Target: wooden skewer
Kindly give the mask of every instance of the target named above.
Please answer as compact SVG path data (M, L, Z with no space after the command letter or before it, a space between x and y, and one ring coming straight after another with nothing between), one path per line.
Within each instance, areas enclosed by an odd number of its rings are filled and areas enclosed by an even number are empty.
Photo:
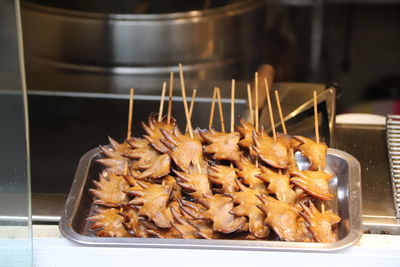
M192 139L194 136L190 118L189 113L186 96L186 91L184 81L182 64L179 64L180 80L181 84L181 88L183 100L184 107L185 113L186 118L189 129L189 134Z
M256 72L255 75L255 128L257 132L259 129L259 107L258 90L258 72Z
M317 92L315 91L313 92L314 106L314 115L315 129L316 141L319 145L320 142L319 137L319 128L318 117L317 100Z
M236 80L232 79L231 94L231 128L230 130L232 134L234 131L235 115L234 109L235 111L235 81Z
M287 130L283 116L283 114L281 106L279 94L277 90L275 90L275 96L276 102L278 109L279 114L282 127L283 133L286 134L287 134Z
M318 145L320 143L319 132L318 114L317 99L317 92L315 91L313 92L314 112L314 117L315 129L316 141ZM318 165L318 170L321 171L321 167L322 166Z
M211 106L210 112L209 125L208 125L210 130L211 129L213 124L214 115L215 107L215 103L217 91L217 87L214 87L213 96Z
M270 96L268 83L267 78L264 78L264 80L266 91L266 95L268 106L270 119L271 125L272 130L273 134L274 141L276 141L276 132L274 119L272 111L272 106Z
M128 169L129 161L128 163L129 159L126 158L125 160L124 167L124 174L125 176L128 175Z
M168 108L167 119L167 123L170 124L172 112L172 101L173 89L174 77L174 73L172 72L170 72L170 76L169 93L169 97Z
M127 135L127 140L130 140L131 138L132 121L133 113L133 106L134 90L132 87L130 90L129 111L128 112L128 118Z
M258 89L258 72L256 72L255 75L255 111L254 109L255 115L255 129L258 133L259 129L259 106ZM256 168L259 164L258 159L258 154L255 161Z
M277 139L276 131L275 126L275 125L272 108L272 104L271 102L269 88L267 78L264 78L265 87L266 91L266 95L268 107L270 119L271 126L273 134L273 138L275 142ZM282 172L280 168L278 171L279 174L282 174ZM286 201L285 197L283 200Z
M193 89L191 102L189 110L189 115L190 119L191 119L194 107L194 106L196 95L197 90L195 89ZM188 130L188 123L186 126L185 132L189 131Z
M252 103L252 97L251 88L250 84L247 84L248 101L249 107L250 117L250 121L253 126L254 124L254 115Z
M161 122L162 118L164 104L164 100L166 91L166 82L163 82L162 93L160 103L158 118L158 122Z
M325 214L325 205L323 202L321 205L321 213L324 214Z
M219 111L221 127L221 131L224 132L225 132L225 127L223 111L222 106L220 90L221 89L217 88L217 96Z

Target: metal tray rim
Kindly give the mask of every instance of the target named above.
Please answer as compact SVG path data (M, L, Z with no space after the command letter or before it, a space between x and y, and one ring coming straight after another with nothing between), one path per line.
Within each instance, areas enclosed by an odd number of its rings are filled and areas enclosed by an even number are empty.
M169 239L147 238L128 238L92 237L81 235L74 231L72 227L73 215L78 208L83 191L83 186L86 182L88 171L88 167L93 157L100 151L97 147L84 154L80 160L68 198L63 215L59 223L59 227L60 231L66 238L84 245L97 246L139 247L146 248L173 248L196 249L219 249L242 250L255 250L270 251L274 250L287 251L300 251L327 252L340 250L350 246L357 242L362 237L361 204L361 185L360 164L355 158L346 152L330 148L327 150L329 155L340 157L348 163L350 180L348 185L349 195L354 196L349 204L350 218L349 216L350 229L348 234L342 239L330 244L274 241L257 241L235 240L214 240L192 239Z

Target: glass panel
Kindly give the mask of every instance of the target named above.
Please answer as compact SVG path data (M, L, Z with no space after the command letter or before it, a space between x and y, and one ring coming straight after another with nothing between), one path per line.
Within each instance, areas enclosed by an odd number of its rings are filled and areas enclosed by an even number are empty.
M22 56L20 33L19 1L9 0L2 0L0 4L0 117L0 266L32 266L32 251L30 197L29 152L27 134L27 121L26 88L24 82L24 74L19 70L23 69L23 65L19 60Z

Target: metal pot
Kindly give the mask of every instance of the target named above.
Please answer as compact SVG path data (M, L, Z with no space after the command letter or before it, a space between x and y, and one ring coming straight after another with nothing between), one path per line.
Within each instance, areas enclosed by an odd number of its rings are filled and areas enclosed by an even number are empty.
M98 90L116 90L130 87L136 79L165 79L170 71L177 71L177 63L183 63L188 77L196 79L221 79L242 76L254 71L261 46L260 37L262 30L264 0L244 0L236 3L214 9L162 14L114 14L87 12L47 6L26 1L22 3L22 14L28 77L28 85L30 89L69 90L61 80L74 78L74 85L85 85L82 89L92 91L90 83ZM58 79L43 78L44 73L54 73ZM97 78L101 83L91 82Z

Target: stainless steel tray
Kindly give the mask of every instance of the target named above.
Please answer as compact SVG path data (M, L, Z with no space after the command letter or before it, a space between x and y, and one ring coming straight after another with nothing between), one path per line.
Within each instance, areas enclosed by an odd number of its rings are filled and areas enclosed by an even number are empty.
M358 161L348 153L334 149L328 149L327 165L329 170L336 174L331 184L333 190L336 194L336 199L329 204L340 216L342 220L339 226L339 238L337 242L328 244L275 241L218 240L188 239L131 238L95 237L89 228L89 224L85 220L93 210L93 198L88 189L93 187L93 179L97 179L102 168L94 161L101 156L98 147L86 153L81 159L69 194L64 213L59 223L60 231L66 238L86 245L105 246L157 247L170 248L222 249L252 250L321 251L334 251L350 246L359 240L362 234L361 209L361 188L360 165Z

